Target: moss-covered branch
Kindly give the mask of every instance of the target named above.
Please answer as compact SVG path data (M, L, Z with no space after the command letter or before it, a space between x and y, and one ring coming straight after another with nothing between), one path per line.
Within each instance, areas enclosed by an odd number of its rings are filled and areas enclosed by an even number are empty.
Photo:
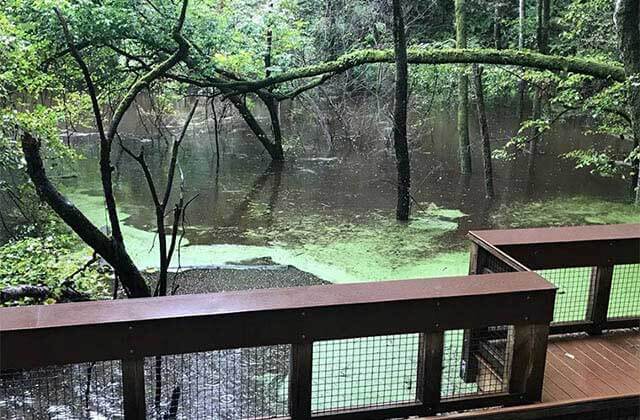
M527 51L484 49L442 49L412 48L408 51L408 61L412 64L463 64L478 63L498 65L510 65L533 68L542 70L563 71L587 75L602 79L610 79L618 81L625 81L625 75L623 67L616 63L605 63L586 59L548 55ZM394 63L394 53L392 49L384 50L362 50L341 56L336 60L291 70L261 80L247 81L234 81L225 83L223 87L242 92L246 92L295 80L322 75L329 73L339 73L361 65L377 63Z

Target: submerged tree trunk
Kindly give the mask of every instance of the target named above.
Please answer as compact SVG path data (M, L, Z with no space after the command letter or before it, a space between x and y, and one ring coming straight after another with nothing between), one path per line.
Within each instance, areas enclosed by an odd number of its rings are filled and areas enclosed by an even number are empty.
M482 79L483 68L475 63L473 66L473 77L475 89L476 105L482 145L482 151L484 171L484 176L485 194L488 199L494 198L493 172L491 157L491 147L484 98Z
M396 216L397 220L404 221L408 220L410 215L410 161L407 137L407 112L408 90L408 70L405 28L401 0L393 0L393 33L396 69L395 84L394 118L393 131L397 170L397 201Z
M640 6L638 0L617 0L615 7L615 18L623 63L624 63L625 73L629 83L628 87L629 91L628 108L631 119L632 132L634 137L634 144L640 143L640 26ZM640 206L640 176L637 176L635 196L634 202ZM635 169L640 171L640 165Z
M526 0L519 0L519 15L518 38L518 50L524 50L525 46L525 33L526 7ZM517 109L518 117L518 121L522 122L524 118L524 112L526 89L526 82L522 77L518 82L518 104Z
M466 66L464 66L458 80L458 97L457 120L457 132L461 173L468 174L472 172L468 119L468 77L466 73ZM466 9L465 0L455 0L455 14L456 48L467 48L467 38Z
M504 42L502 22L504 11L505 5L502 0L495 0L494 9L494 48L498 50L505 48Z
M550 0L538 0L537 9L537 41L538 51L542 54L548 54L549 50L549 31L550 9ZM538 143L543 139L539 131L536 129L529 143L529 160L528 164L530 173L534 172L535 161L538 153ZM537 120L541 118L543 105L544 93L542 87L537 87L534 99L533 112L533 119Z
M279 137L272 141L250 111L244 100L241 96L230 96L229 99L234 106L239 112L241 116L269 154L273 161L284 161L284 154L281 142ZM265 103L269 110L272 123L272 127L276 127L274 124L274 116L277 118L277 112L274 114L273 108L269 103ZM277 127L277 131L273 132L280 134L279 121L275 120L278 122Z

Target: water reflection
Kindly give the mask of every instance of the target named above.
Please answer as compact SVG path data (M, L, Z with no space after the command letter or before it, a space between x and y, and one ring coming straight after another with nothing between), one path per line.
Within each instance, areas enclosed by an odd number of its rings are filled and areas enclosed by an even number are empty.
M332 127L317 128L315 118L284 122L286 136L297 138L307 151L290 158L286 163L272 163L255 138L240 122L226 118L219 135L223 153L218 171L214 144L203 118L195 121L180 155L187 197L198 196L188 210L186 239L190 245L210 246L218 244L302 247L305 253L314 245L336 246L336 252L357 252L351 247L386 241L382 235L395 235L392 216L396 199L393 151L386 147L379 123L371 124L369 139L361 132L360 140L369 144L356 153L353 147L339 147L337 135L330 146L335 156L325 158L328 145L325 131ZM536 225L586 222L581 208L577 210L578 217L564 213L568 207L556 201L580 197L572 206L590 206L599 200L622 201L629 187L619 179L599 177L573 167L573 163L557 156L579 147L591 147L602 139L583 135L584 126L578 121L566 123L547 132L532 172L526 155L507 161L496 161L494 167L496 200L485 199L479 141L473 121L471 126L474 175L458 175L454 117L445 113L427 121L412 123L412 194L416 202L413 207L416 222L405 232L408 241L423 241L432 254L418 252L421 258L436 258L436 252L464 250L467 230L515 224ZM149 232L153 232L153 210L141 170L135 162L115 149L114 155L116 195L121 209L128 215L127 225ZM89 136L73 138L73 143L87 158L78 163L79 178L64 181L67 191L87 196L100 196L96 141ZM144 146L147 160L155 178L159 180L166 178L166 148L161 141L151 142L139 134L126 140L134 150ZM495 150L517 131L517 121L505 110L495 110L490 116ZM378 247L375 252L397 254L413 265L416 252L409 244L397 243L394 249ZM524 206L531 202L551 203L539 218L535 209L518 212L513 206ZM519 221L504 216L519 213ZM430 225L428 233L423 232L423 223ZM323 238L332 238L335 244L326 243Z

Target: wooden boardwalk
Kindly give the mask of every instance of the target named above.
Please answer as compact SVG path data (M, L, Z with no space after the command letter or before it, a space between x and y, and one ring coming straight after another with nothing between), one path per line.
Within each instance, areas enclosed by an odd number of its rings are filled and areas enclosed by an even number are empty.
M552 337L549 343L543 389L543 402L555 402L629 394L640 393L640 330L635 329L615 332L599 336L572 335L568 336Z
M635 420L640 418L640 327L629 330L621 330L598 336L577 335L551 336L549 343L545 371L542 402L538 403L508 407L472 410L467 412L442 416L422 417L418 420L499 420L506 419L529 420L535 419L570 420L589 420L598 419ZM625 406L626 414L606 411L613 406Z

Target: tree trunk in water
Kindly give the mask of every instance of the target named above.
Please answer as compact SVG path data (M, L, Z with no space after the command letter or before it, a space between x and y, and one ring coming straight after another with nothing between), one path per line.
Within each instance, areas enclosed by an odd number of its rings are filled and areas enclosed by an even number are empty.
M550 0L538 0L537 9L537 40L538 52L545 54L549 54L549 31L550 9ZM538 143L543 138L536 129L529 144L529 172L533 174L534 170L536 156L538 152ZM533 108L533 119L538 119L542 117L543 99L544 94L542 88L538 87L535 95Z
M396 216L397 220L404 221L408 220L410 215L410 162L407 137L407 112L408 90L408 69L406 45L406 38L401 0L393 0L393 29L394 47L396 68L395 83L394 120L393 131L397 170L397 201Z
M230 96L229 99L234 106L239 112L242 117L252 131L253 132L269 154L272 160L280 161L284 161L284 155L282 145L272 142L268 135L267 135L246 105L242 97L238 96ZM269 108L270 115L272 115L272 110ZM270 105L266 104L268 108Z
M148 285L126 251L124 243L108 237L88 220L85 215L55 188L46 175L44 164L40 155L40 142L28 133L24 133L21 140L23 153L27 164L27 173L34 184L39 197L48 204L61 219L88 245L92 248L113 267L128 297L147 297L151 295Z
M526 0L519 0L519 17L518 50L524 50L525 46L525 36L524 32L525 28L526 12ZM518 81L518 104L517 111L518 115L518 119L521 123L524 118L524 110L526 90L526 82L523 78Z
M640 143L640 26L640 6L638 0L617 0L615 7L615 19L622 58L628 83L629 94L628 107L631 118L632 131L634 138L634 144ZM637 176L635 196L634 201L636 205L640 205L640 176ZM636 169L640 171L640 163Z
M277 155L283 157L280 159L273 159L276 160L284 160L284 154L282 144L282 133L280 123L280 102L272 95L258 92L258 95L267 107L270 117L271 128L273 137L272 143Z
M472 172L468 120L468 77L466 73L466 66L464 66L458 80L458 98L457 121L457 133L459 149L460 169L461 173L468 174ZM467 38L466 11L465 0L455 0L456 48L467 48Z
M538 0L537 23L537 38L538 52L545 54L549 54L549 33L550 25L549 27L550 17L550 0Z
M475 87L476 105L482 145L482 150L484 170L484 181L486 198L492 199L494 196L493 174L491 156L491 147L484 98L482 79L483 68L475 63L473 66L473 78Z
M505 6L502 2L502 0L495 0L494 11L494 49L500 50L504 48L504 42L503 35L502 22L504 7Z

